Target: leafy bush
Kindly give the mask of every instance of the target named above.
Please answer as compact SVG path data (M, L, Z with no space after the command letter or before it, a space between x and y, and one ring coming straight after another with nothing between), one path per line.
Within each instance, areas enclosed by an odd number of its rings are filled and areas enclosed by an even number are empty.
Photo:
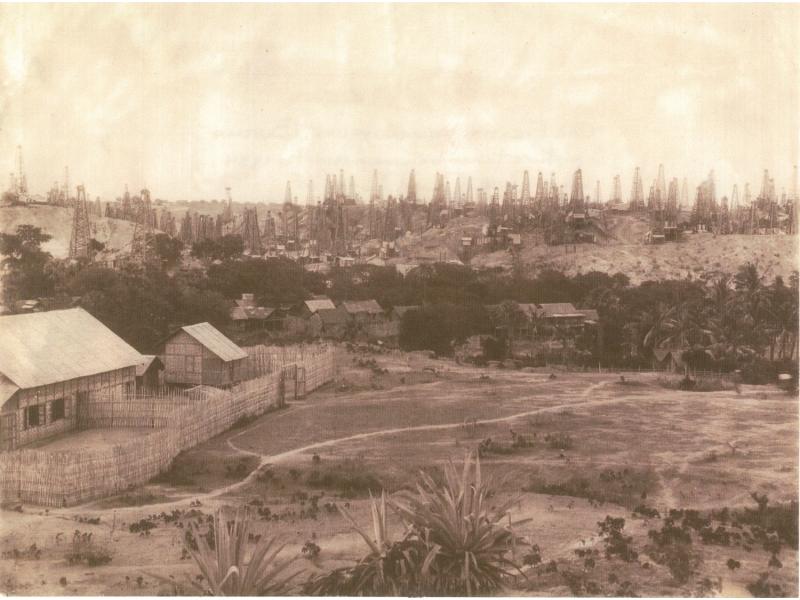
M313 469L306 479L307 485L311 487L337 490L345 497L354 497L360 494L364 495L373 490L377 491L383 487L379 478L373 473L367 470L362 461L346 460L338 464L327 464L322 467Z
M618 557L626 562L632 562L638 557L638 553L632 548L632 537L623 535L623 531L625 524L625 518L614 518L607 515L604 521L598 522L599 532L605 544L605 554L607 558Z
M203 593L214 595L233 595L237 596L256 595L281 595L289 592L289 582L300 573L282 574L293 563L294 558L280 562L276 559L285 545L277 545L277 538L265 536L257 543L248 561L246 557L250 532L251 522L246 512L237 511L232 522L224 522L221 511L217 511L214 516L212 528L205 536L194 522L190 522L195 544L185 542L185 546L202 573L207 588L199 587Z

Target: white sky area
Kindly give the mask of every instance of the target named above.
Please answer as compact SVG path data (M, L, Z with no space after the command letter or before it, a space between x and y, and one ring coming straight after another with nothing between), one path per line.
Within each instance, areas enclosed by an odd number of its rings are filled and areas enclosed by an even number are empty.
M354 174L359 195L368 197L373 169L377 169L385 194L405 193L410 169L415 168L419 195L430 197L436 170L452 182L472 176L474 187L503 187L506 179L520 185L524 168L530 171L532 189L538 171L553 172L568 191L575 168L582 167L585 193L593 195L597 178L607 200L614 174L622 174L623 197L628 199L634 166L641 166L646 192L661 162L668 178L688 176L691 190L714 168L719 196L748 181L757 194L764 167L774 174L777 191L788 189L800 142L800 8L796 5L661 6L637 5L349 5L1 5L0 18L0 173L13 171L16 144L22 144L31 192L44 194L69 164L72 184L85 183L89 195L113 200L128 183L133 192L147 186L155 197L171 200L223 198L226 185L239 201L282 201L287 179L302 204L312 177L316 196L323 194L325 173Z

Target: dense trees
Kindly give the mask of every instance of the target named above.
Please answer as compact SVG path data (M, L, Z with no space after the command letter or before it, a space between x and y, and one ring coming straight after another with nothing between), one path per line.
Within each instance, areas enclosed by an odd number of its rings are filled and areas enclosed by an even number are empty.
M0 255L4 256L2 264L4 270L3 285L3 299L6 304L19 300L53 295L55 278L49 266L51 255L40 248L42 244L51 239L50 235L43 233L40 228L29 225L19 225L14 234L0 234Z
M254 293L259 304L274 307L295 303L314 294L328 294L335 300L375 298L386 309L399 305L422 305L422 310L406 314L401 325L400 343L406 349L431 349L444 354L471 335L507 330L512 337L524 319L515 303L572 302L576 307L597 309L600 319L598 336L581 344L583 354L591 353L591 361L611 366L650 366L658 350L680 351L691 367L726 370L740 368L748 372L770 372L762 362L772 360L795 363L798 325L798 273L769 282L756 264L746 263L735 273L702 280L663 280L631 285L626 276L592 272L571 276L545 269L533 277L525 277L519 269L510 276L498 270L475 271L461 265L441 263L422 265L403 277L393 268L363 265L333 269L328 276L309 272L297 263L280 257L266 260L241 257L238 236L227 236L218 242L215 256L224 257L204 270L177 271L173 276L157 268L112 270L95 265L75 265L55 260L40 248L50 237L34 226L21 225L14 234L0 234L4 273L3 300L10 308L19 300L38 297L77 297L80 303L140 351L148 351L175 326L206 320L223 327L227 322L230 301L244 293ZM159 234L155 245L163 264L174 264L180 256L181 244ZM501 305L489 315L485 305Z

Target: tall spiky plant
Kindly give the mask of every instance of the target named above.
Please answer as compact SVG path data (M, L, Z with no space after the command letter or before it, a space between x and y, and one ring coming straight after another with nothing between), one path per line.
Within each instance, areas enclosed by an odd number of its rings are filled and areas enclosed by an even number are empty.
M215 513L213 522L214 542L213 549L196 524L190 523L196 546L184 540L185 546L198 566L205 580L205 586L201 588L204 593L219 596L281 595L289 593L288 583L300 572L280 576L295 561L294 557L280 562L276 559L286 544L279 544L276 537L265 536L256 545L249 559L246 558L252 523L246 511L237 510L232 522L226 522L221 510Z
M511 574L510 568L522 572L508 555L516 542L523 542L511 530L512 523L505 525L500 522L508 519L508 511L513 501L492 509L486 501L492 486L482 478L479 458L471 454L467 454L460 475L453 463L449 461L444 470L445 480L441 484L436 482L426 473L422 472L414 493L402 493L392 500L392 505L423 541L428 551L420 572L424 592L431 594L464 595L483 594L499 589L503 576Z
M386 495L383 491L378 502L370 493L370 502L372 522L372 536L366 528L362 528L354 518L346 509L339 507L339 511L350 523L354 531L358 533L367 545L369 552L354 566L341 568L309 582L304 591L312 595L366 595L375 596L398 595L419 595L421 591L417 584L419 579L417 575L424 555L424 549L417 538L407 536L399 541L392 541L387 521L387 510Z

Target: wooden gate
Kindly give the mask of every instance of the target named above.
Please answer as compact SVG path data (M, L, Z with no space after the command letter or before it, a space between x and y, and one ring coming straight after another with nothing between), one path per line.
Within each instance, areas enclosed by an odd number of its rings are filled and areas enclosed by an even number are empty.
M0 449L7 451L15 449L16 445L16 413L5 414L0 415Z

